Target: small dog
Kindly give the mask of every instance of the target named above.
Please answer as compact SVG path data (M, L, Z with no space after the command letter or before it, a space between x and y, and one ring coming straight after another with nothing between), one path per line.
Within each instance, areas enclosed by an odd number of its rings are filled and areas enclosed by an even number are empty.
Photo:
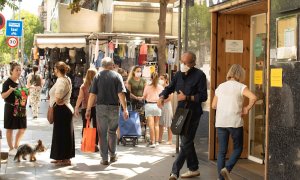
M26 156L29 155L30 155L30 162L32 162L36 161L36 157L35 156L37 152L44 152L46 149L42 143L42 141L40 140L38 140L38 144L36 145L34 149L29 145L28 144L20 145L17 150L17 152L14 158L14 160L18 160L19 163L20 161L21 156L23 160L26 160Z

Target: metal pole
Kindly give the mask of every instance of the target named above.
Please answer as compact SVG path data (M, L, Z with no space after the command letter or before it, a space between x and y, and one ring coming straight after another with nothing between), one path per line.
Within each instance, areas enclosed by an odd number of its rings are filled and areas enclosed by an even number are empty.
M11 47L11 61L15 60L14 59L13 47L12 49ZM15 14L15 10L13 8L13 15L12 19L14 19ZM15 6L15 1L13 1L12 2Z
M18 37L18 43L19 41L18 46L18 52L17 50L18 54L18 58L20 58L19 61L21 59L22 55L18 53L21 52L21 48L22 36L20 37ZM21 0L18 0L19 4L19 15L18 20L21 20L21 16L20 18L21 14Z
M186 8L185 21L185 38L184 42L185 40L184 44L185 42L185 46L184 48L186 52L188 49L188 26L189 12L189 0L186 0L186 5L185 10Z
M180 66L180 62L182 47L182 42L181 33L182 27L181 29L182 21L182 0L179 0L179 5L178 10L179 14L178 21L178 59L179 57L178 61L177 70L178 70ZM179 137L177 134L176 139L176 153L179 153ZM171 79L171 76L170 77Z
M23 66L24 60L24 48L25 36L24 32L25 26L25 17L23 17L21 18L23 23L22 32L22 37L21 52L21 61L20 61Z

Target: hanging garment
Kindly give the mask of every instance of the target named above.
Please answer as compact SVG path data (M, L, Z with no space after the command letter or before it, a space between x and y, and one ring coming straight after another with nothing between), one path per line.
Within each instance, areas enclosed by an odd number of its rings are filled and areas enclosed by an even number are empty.
M169 44L168 49L168 61L167 59L168 63L169 64L174 64L176 60L176 48L174 44Z
M138 63L140 66L145 65L147 61L146 62L147 58L147 54L140 54L138 59Z
M148 48L146 44L145 43L141 43L143 44L140 46L140 55L143 55L141 54L146 55L147 55L147 50Z
M101 62L104 57L104 53L101 51L99 51L98 56L98 57L95 62L95 67L97 68L102 67Z
M96 41L94 53L95 53L95 56L93 57L97 58L98 57L99 47L99 40L97 39Z
M134 42L132 41L131 41L127 44L128 50L128 58L136 58L135 50L136 46Z

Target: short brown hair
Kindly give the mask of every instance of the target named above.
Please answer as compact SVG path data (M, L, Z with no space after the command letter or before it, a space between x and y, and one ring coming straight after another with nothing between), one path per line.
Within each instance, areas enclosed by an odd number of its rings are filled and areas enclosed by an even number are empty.
M19 62L13 61L9 63L10 65L10 75L12 75L12 71L18 66L22 66L18 63Z
M70 71L70 66L63 62L64 61L60 61L55 64L55 68L63 75L64 75Z

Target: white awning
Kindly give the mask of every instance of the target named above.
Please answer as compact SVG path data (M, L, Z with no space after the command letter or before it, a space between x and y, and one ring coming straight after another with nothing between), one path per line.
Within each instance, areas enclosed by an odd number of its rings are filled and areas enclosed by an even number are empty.
M63 47L72 48L81 48L86 47L86 38L84 37L54 37L48 36L50 37L37 37L36 40L36 44L38 48L53 48L57 47L58 48L65 48Z

